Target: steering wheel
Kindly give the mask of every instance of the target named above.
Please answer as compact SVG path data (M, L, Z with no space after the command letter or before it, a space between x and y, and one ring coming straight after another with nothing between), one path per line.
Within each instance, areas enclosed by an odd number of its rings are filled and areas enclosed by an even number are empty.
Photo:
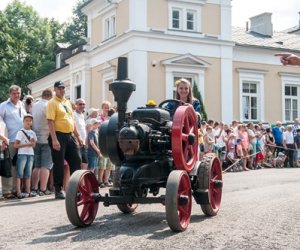
M183 101L175 99L169 99L162 101L158 106L158 107L163 109L169 112L172 119L173 119L173 117L177 108L180 106L186 104ZM167 106L170 105L170 107Z

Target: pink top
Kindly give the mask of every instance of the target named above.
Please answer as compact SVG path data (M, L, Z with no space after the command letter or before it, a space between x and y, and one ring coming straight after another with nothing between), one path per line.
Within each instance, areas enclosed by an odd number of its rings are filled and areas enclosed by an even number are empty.
M248 150L249 149L249 145L248 132L246 131L243 132L242 133L241 131L240 136L242 140L242 147L244 150Z

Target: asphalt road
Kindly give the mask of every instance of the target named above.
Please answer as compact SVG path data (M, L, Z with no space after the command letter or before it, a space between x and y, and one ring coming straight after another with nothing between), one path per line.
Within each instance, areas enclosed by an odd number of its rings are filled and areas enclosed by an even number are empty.
M236 173L228 173L224 175L224 187L221 208L217 216L210 218L203 215L199 205L193 203L191 222L187 230L181 233L175 233L170 230L165 219L165 207L159 204L140 205L135 213L131 215L123 215L115 206L105 207L100 203L97 217L92 225L83 229L76 228L70 224L66 215L64 201L54 200L53 196L30 198L22 200L6 201L0 201L0 249L140 249L257 249L300 249L300 169L265 169L253 171Z

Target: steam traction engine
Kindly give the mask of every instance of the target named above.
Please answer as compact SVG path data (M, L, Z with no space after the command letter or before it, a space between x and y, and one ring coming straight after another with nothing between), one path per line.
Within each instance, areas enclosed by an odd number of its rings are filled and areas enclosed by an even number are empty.
M94 174L87 170L77 170L71 177L66 195L66 209L69 220L73 225L81 227L89 225L93 222L96 216L99 202L103 202L104 206L115 205L124 213L133 213L139 204L154 203L161 203L165 206L167 223L173 231L184 231L190 222L192 202L192 195L206 216L213 216L217 214L220 206L222 193L222 174L219 159L213 154L207 154L202 161L198 161L198 133L197 118L192 106L180 103L175 100L166 100L157 107L146 107L138 108L130 113L126 113L127 103L131 94L135 89L135 84L127 79L127 58L119 58L118 65L118 79L110 85L110 89L113 93L118 106L118 113L113 115L110 120L106 121L101 125L99 135L99 144L102 155L109 158L116 165L116 169L113 182L114 186L109 190L109 194L100 195L98 184ZM171 102L174 108L169 111L164 104ZM165 195L159 195L160 188L166 188Z

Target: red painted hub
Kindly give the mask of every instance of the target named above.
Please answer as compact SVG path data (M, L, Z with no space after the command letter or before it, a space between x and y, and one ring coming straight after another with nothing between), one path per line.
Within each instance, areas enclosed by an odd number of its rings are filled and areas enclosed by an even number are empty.
M95 179L93 175L92 177L93 174L87 172L86 174L82 175L78 184L77 203L76 201L77 210L79 217L83 224L89 225L93 222L96 216L98 209L98 204L93 197L94 193L98 193L98 183L94 181Z
M178 170L184 170L190 172L193 168L196 162L198 153L198 129L196 113L191 105L185 105L178 107L175 113L173 118L172 135L172 153L175 165ZM193 144L190 144L191 140L195 140Z

